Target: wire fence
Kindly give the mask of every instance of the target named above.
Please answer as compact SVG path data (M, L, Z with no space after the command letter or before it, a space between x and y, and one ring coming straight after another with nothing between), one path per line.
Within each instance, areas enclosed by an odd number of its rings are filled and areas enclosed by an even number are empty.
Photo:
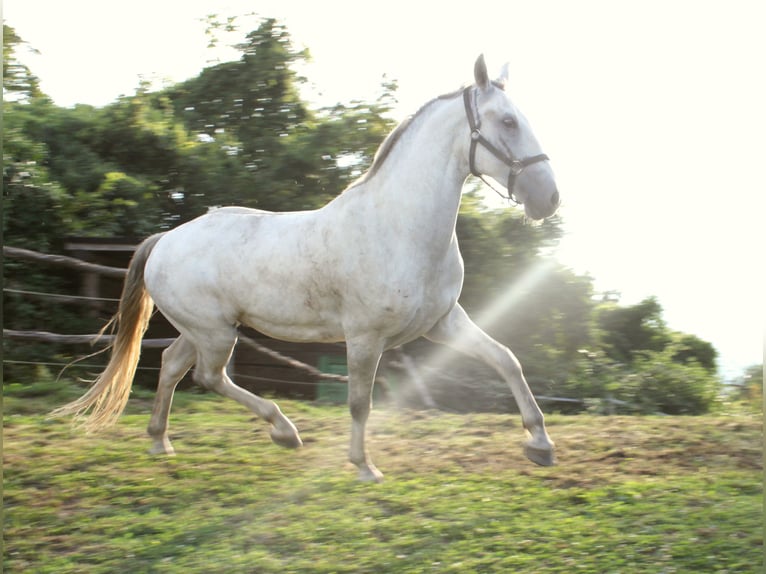
M3 359L3 364L26 366L31 366L54 367L68 370L72 368L100 370L104 368L104 364L94 364L74 362L34 361L28 361L7 359ZM314 382L310 382L285 379L281 379L243 374L237 374L237 379L241 379L283 385L294 385L312 387L317 384ZM160 372L160 367L146 367L138 366L137 370L156 372Z
M325 373L314 367L278 352L248 337L241 335L239 341L276 361L310 375L313 381L274 378L241 373L236 374L237 379L280 385L315 387L321 381L332 381L348 383L348 377L344 375ZM68 256L42 254L28 250L4 246L3 252L6 257L17 258L66 267L86 272L101 274L111 277L125 277L125 269L92 264ZM84 334L78 335L52 333L44 331L22 331L3 328L3 336L9 340L65 344L92 344L108 345L115 339L113 335ZM106 297L52 293L11 288L3 288L4 293L25 297L51 300L66 304L109 303L119 303L119 299ZM105 365L79 362L39 361L8 359L4 357L3 364L22 366L56 367L65 370L72 368L79 369L103 369ZM420 394L427 397L426 404L436 406L435 401L427 396L427 388L423 385L419 374L409 361L401 360L395 363L404 369L413 380L420 381L416 386L420 388ZM540 401L566 403L583 405L588 404L588 400L540 395L536 398ZM166 339L143 339L142 346L146 348L164 348L171 344L174 338ZM139 366L137 370L158 372L161 367ZM631 406L624 402L613 399L606 399L607 403L622 406Z
M48 293L8 288L3 288L3 293L8 293L21 295L29 297L36 297L44 299L56 300L62 302L81 303L94 301L103 302L109 302L118 303L120 299L114 298L96 297L58 294L54 293Z
M126 269L93 264L69 256L45 254L19 248L3 246L3 256L39 262L114 277L124 277ZM6 339L20 341L66 344L94 344L109 345L114 340L114 335L84 334L62 334L43 331L24 331L3 328L3 335ZM248 337L240 336L238 340L272 359L304 372L319 380L347 382L348 376L321 372L312 366L280 353L263 345ZM3 288L3 293L73 304L86 304L92 302L120 303L116 298L50 293L12 288ZM103 369L104 365L77 362L37 361L10 359L3 358L3 363L8 365L74 368ZM238 378L267 383L290 385L315 386L317 381L311 382L243 374L237 374ZM166 339L143 339L142 346L146 348L163 348L168 346L176 339L167 337ZM139 366L137 370L148 371L159 371L160 367Z

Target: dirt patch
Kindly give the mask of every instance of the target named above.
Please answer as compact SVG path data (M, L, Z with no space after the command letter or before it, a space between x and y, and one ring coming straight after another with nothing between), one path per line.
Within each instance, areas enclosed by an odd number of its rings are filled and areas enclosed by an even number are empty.
M557 465L548 469L537 467L523 456L522 447L525 437L518 420L512 415L481 414L455 415L433 411L412 413L396 412L372 413L368 447L374 459L384 471L400 473L419 472L445 472L455 468L470 472L511 473L540 476L560 488L603 484L615 480L638 479L715 468L762 469L763 456L760 438L761 425L754 417L733 422L729 418L657 417L602 417L592 416L552 417L548 425L549 433L556 444ZM348 430L339 428L344 447Z

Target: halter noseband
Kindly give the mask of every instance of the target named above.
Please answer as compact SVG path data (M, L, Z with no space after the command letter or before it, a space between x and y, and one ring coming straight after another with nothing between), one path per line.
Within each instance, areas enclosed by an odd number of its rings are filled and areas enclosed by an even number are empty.
M478 105L476 105L476 114L474 115L471 103L471 86L464 88L463 96L466 113L471 133L471 140L469 152L469 165L471 174L479 178L487 185L502 197L518 205L522 203L515 199L513 194L516 178L528 166L538 162L549 160L547 154L540 154L520 159L515 158L512 153L500 150L480 132L481 122L478 112ZM476 150L479 143L501 161L507 165L510 169L507 185L507 197L484 179L483 175L476 169L475 162Z

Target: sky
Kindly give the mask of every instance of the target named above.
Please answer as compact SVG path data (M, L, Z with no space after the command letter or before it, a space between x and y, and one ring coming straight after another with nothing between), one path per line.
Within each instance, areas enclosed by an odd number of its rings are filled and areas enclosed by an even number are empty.
M311 83L306 96L319 105L376 97L384 78L398 80L396 119L402 119L431 98L472 81L473 62L483 52L492 71L510 62L509 95L530 121L555 172L563 203L560 210L565 232L556 256L563 263L594 278L596 289L620 291L623 304L633 304L650 295L658 297L670 328L697 335L717 346L722 373L730 378L749 365L762 362L764 345L762 228L765 186L762 173L766 157L766 82L763 72L766 37L762 29L766 10L760 0L652 0L630 1L586 0L479 0L452 4L395 0L372 4L356 1L133 0L129 3L94 0L4 0L3 17L37 52L24 59L41 81L42 90L63 106L85 103L100 106L135 92L141 77L160 85L188 79L213 62L237 57L227 46L242 38L236 34L223 38L217 50L206 48L205 15L276 17L285 24L297 48L308 48L313 58L301 71ZM243 17L244 32L255 27L256 19Z

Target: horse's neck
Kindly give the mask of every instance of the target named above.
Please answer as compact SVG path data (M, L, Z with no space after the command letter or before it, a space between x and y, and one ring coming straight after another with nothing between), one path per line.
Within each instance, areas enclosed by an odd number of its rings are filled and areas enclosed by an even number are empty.
M385 225L392 221L406 220L410 236L422 235L430 243L443 243L449 241L453 233L460 201L462 186L468 174L467 145L469 135L462 109L462 103L459 99L435 101L415 119L391 150L389 156L371 178L360 185L359 194L359 199L375 203L376 220Z

